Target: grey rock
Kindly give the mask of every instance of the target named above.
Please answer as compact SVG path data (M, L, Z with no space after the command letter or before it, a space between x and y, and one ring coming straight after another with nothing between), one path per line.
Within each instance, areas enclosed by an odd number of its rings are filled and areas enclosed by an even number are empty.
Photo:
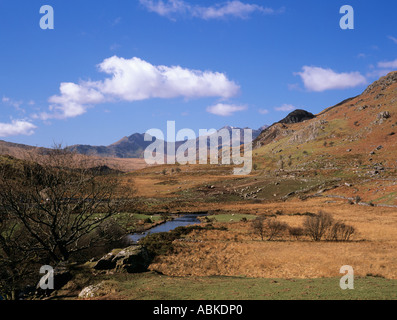
M147 250L143 247L139 245L133 245L121 250L114 250L103 257L95 264L94 269L99 270L110 270L115 269L115 271L120 272L125 271L129 273L137 273L146 271L151 261L150 256Z

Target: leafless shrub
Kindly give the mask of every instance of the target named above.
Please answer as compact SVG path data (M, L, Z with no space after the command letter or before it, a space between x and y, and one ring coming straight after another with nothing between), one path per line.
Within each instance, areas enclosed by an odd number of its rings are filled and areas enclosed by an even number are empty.
M268 238L268 241L270 241L279 236L286 230L288 229L288 225L284 222L279 221L276 219L271 219L266 221L266 234Z
M329 240L338 241L349 241L356 231L354 227L350 226L338 221L339 222L334 223L330 229L329 238L328 236Z
M288 229L290 236L294 237L297 241L298 240L305 234L305 230L301 227L289 227Z
M262 242L264 240L265 232L265 221L266 217L260 216L253 220L252 219L251 225L253 230L255 234L258 234L261 238Z
M307 234L311 237L313 241L319 241L325 236L327 232L331 227L333 223L333 219L331 215L327 213L321 212L318 215L305 217L306 218L304 222L304 228Z

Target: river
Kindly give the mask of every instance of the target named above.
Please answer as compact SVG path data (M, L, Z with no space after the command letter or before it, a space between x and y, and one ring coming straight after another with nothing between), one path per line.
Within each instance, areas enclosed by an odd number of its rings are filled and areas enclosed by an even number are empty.
M205 214L184 214L170 221L168 221L150 229L148 231L141 233L134 233L127 236L127 240L130 242L135 243L147 235L150 234L162 232L167 232L181 226L196 225L201 223L198 217L207 215Z

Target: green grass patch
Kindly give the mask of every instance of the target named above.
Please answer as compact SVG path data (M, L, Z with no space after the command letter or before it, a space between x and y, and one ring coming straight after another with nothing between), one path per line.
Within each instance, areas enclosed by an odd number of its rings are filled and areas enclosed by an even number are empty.
M342 290L339 285L340 278L300 279L270 279L235 277L171 277L150 272L142 274L123 274L115 275L108 279L116 281L119 291L114 298L147 300L272 300L397 300L397 280L390 280L378 277L355 278L355 290Z
M238 222L242 220L244 218L248 220L252 220L256 218L257 217L256 215L240 214L221 214L217 215L212 215L207 217L210 219L215 219L217 223L218 222L231 222L232 219L234 222Z

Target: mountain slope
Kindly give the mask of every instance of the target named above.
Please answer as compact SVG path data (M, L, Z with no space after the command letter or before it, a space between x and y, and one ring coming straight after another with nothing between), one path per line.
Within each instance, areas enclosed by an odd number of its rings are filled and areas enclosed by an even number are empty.
M375 165L380 163L384 166L389 166L393 168L396 166L397 134L397 72L392 72L369 86L361 95L348 99L337 105L326 109L311 119L307 119L296 123L290 123L283 121L274 124L262 132L254 142L255 153L259 156L254 160L263 167L268 166L275 168L280 160L289 159L290 167L322 167L327 166L340 167L346 165L350 167L356 165Z

